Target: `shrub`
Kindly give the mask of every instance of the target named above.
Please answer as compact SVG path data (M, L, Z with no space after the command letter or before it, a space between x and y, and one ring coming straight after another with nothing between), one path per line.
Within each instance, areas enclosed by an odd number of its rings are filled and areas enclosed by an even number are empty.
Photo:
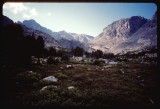
M62 73L57 73L57 78L60 79L67 79L68 77L66 74Z
M68 55L63 55L61 59L63 61L69 61L70 59Z
M93 65L97 65L100 66L104 64L106 62L102 60L95 60L93 63Z
M87 60L83 59L81 61L82 64L87 64Z
M50 56L47 60L47 64L58 64L59 62L59 60L58 59L54 59L51 57Z
M20 82L26 83L30 83L39 81L41 77L41 75L35 72L29 71L25 72L23 72L16 75L16 79Z
M45 81L41 80L39 83L40 86L53 85L58 85L60 83L51 81Z
M82 75L78 74L79 75L75 75L73 78L74 81L80 81L84 79L84 77Z

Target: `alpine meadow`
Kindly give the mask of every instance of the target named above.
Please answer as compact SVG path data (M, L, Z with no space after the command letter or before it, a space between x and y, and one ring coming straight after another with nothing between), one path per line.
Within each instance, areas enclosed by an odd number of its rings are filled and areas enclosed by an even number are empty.
M0 40L0 45L1 51L0 56L0 60L1 71L3 75L3 106L6 108L55 108L105 108L112 109L110 108L149 109L156 108L160 101L160 95L158 91L158 75L157 66L158 60L157 55L158 51L157 46L157 9L156 4L152 3L51 3L34 3L6 2L3 6L3 15L0 21L2 25Z

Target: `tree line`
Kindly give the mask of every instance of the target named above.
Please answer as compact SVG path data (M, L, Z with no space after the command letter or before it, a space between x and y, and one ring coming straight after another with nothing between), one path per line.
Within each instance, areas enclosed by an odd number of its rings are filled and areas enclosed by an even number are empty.
M56 50L56 49L52 47L48 48L45 48L45 44L42 36L38 36L36 39L34 33L31 35L24 36L22 26L18 24L11 24L2 28L2 33L3 33L0 40L0 48L2 52L0 53L0 57L1 59L0 64L13 65L30 65L32 61L32 58L30 57L34 56L38 58L37 64L41 63L40 62L40 58L43 57L60 57L64 58L72 56L81 56L86 55L86 57L95 58L113 58L114 56L115 55L111 53L105 54L100 50L97 50L90 53L84 50L83 48L77 47L73 49L73 47L70 51L60 50Z
M0 47L2 52L1 53L1 64L14 65L27 65L31 64L31 56L35 56L39 59L43 53L44 44L44 40L43 40L42 36L38 36L37 40L34 36L34 33L31 35L24 36L23 33L23 28L18 24L11 24L2 28L2 33L3 33L1 37L1 43Z

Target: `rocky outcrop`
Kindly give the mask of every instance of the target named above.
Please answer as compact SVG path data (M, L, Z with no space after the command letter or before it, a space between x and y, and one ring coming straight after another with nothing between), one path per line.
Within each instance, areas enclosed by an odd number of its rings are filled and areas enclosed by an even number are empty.
M112 52L116 54L122 52L132 51L145 48L146 47L151 46L155 46L157 45L156 40L157 42L157 21L156 12L155 14L150 21L142 17L138 16L134 16L130 18L122 19L114 22L110 25L103 29L103 32L98 36L90 42L89 46L94 49L99 49L105 52Z

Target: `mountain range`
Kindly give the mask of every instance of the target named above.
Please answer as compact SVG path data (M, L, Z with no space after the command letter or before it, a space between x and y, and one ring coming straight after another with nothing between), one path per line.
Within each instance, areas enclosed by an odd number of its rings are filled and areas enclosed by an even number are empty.
M115 54L120 53L125 53L129 51L135 51L150 47L157 46L157 11L153 16L151 20L146 19L140 16L133 16L130 18L121 19L117 21L116 21L104 28L102 33L101 33L94 39L89 43L89 46L94 49L99 49L105 52L111 52Z
M22 22L18 21L17 23L23 26L25 36L30 35L34 32L35 36L36 37L40 35L43 36L44 42L45 40L45 44L48 48L50 46L57 47L70 48L68 49L74 48L78 46L83 48L87 51L93 51L97 49L99 49L103 51L104 52L111 52L115 54L121 53L125 53L131 51L135 51L144 49L150 47L156 47L157 45L157 12L155 12L155 13L151 19L147 19L143 17L139 16L133 16L129 18L119 19L121 20L116 21L104 28L102 32L96 37L95 38L92 36L84 34L70 33L65 31L53 32L53 31L42 26L34 20L33 19L29 20L25 20ZM3 16L3 19L2 23L3 25L7 25L11 23L14 23L12 20L5 16Z
M91 41L94 37L89 35L83 34L69 33L63 30L64 31L54 32L52 30L48 29L47 28L42 26L34 20L32 19L30 20L25 20L22 22L18 21L17 23L23 25L24 25L29 28L36 30L39 30L40 31L48 34L54 38L59 41L59 40L64 39L71 41L78 41L82 43L87 43Z
M61 48L61 46L58 42L58 41L53 38L53 37L46 33L35 29L29 28L27 26L23 25L21 25L23 29L23 32L24 36L30 35L31 36L32 36L33 32L36 39L38 36L42 36L44 40L46 48L47 47L48 47L52 46L56 48L60 48L59 47ZM9 25L10 24L14 24L14 22L9 18L5 16L3 16L2 25L5 26Z

